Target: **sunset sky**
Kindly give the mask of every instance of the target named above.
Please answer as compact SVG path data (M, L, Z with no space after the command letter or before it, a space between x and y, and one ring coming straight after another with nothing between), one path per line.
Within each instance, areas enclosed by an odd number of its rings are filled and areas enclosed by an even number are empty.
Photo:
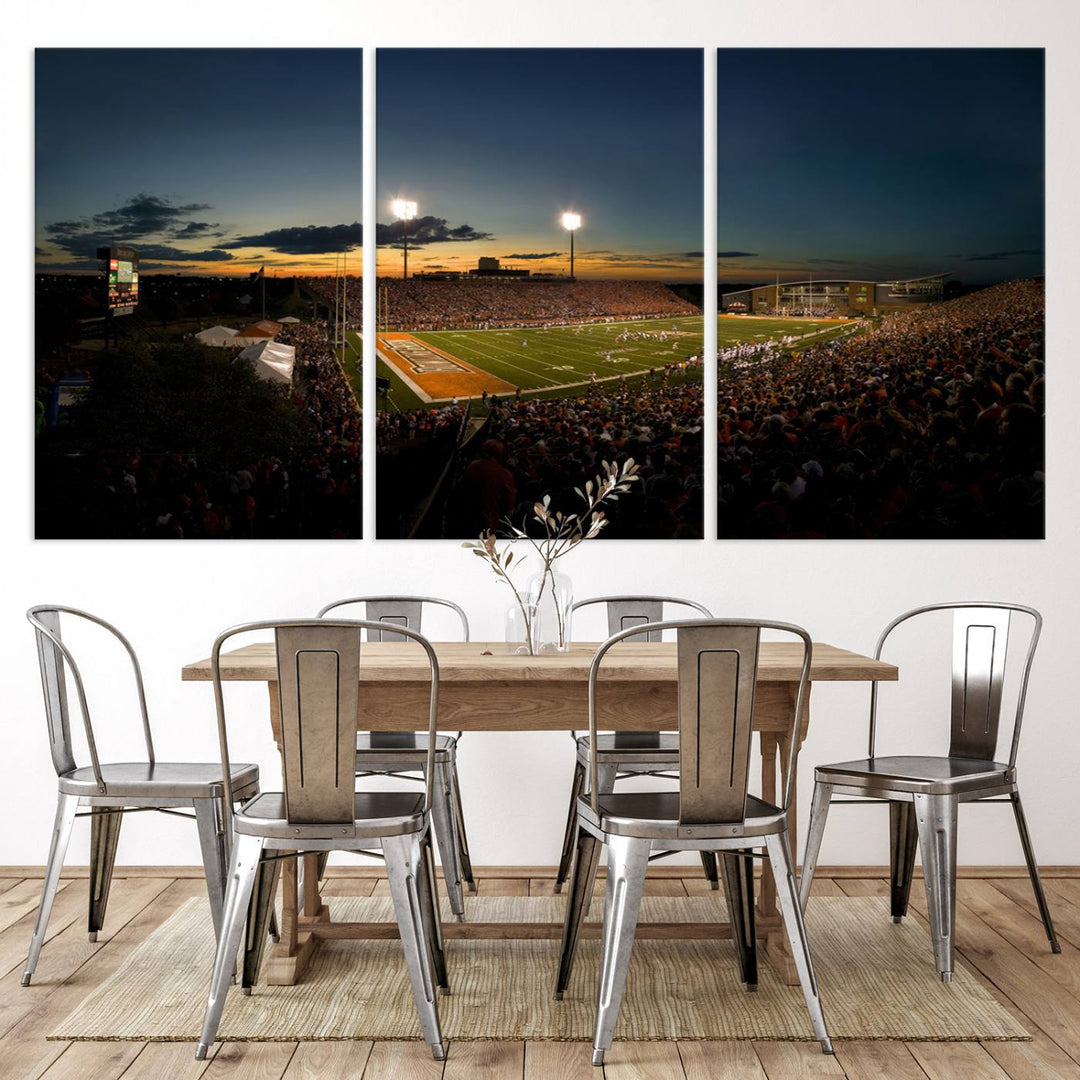
M418 217L410 229L409 271L475 268L479 256L496 256L508 265L561 274L568 271L568 235L559 222L563 210L580 212L584 221L575 238L575 270L578 277L701 280L703 55L700 50L379 49L377 53L378 109L378 273L401 274L400 228L388 209L395 196L418 202Z
M979 284L1044 273L1044 91L1042 50L920 49L732 49L718 52L718 235L720 283L815 277L893 279L947 271L964 283Z
M349 248L350 269L360 270L362 183L362 59L360 50L257 49L173 50L45 50L36 52L36 261L38 270L99 270L96 247L125 243L140 251L142 271L247 274L265 264L268 274L332 272L337 252Z

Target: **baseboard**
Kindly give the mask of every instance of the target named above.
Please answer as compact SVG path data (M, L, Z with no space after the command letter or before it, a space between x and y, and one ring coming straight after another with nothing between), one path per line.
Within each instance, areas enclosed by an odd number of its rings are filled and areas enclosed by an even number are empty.
M202 866L171 866L117 865L113 873L118 877L137 877L202 878ZM557 867L528 865L474 866L475 877L498 878L554 878ZM889 877L889 866L846 866L819 866L815 872L818 878L860 879ZM1002 866L963 866L958 868L958 877L970 879L991 878L1027 878L1027 868L1023 865ZM382 866L377 865L329 866L326 876L331 878L344 877L368 878L385 876ZM649 876L672 878L693 876L698 872L693 864L675 865L650 866ZM0 879L43 877L45 868L41 865L0 866ZM1043 878L1080 878L1080 866L1072 865L1039 866ZM61 876L65 878L87 878L89 873L87 866L71 865L65 867ZM916 867L914 875L921 878L921 867ZM605 870L602 866L598 873L603 874Z

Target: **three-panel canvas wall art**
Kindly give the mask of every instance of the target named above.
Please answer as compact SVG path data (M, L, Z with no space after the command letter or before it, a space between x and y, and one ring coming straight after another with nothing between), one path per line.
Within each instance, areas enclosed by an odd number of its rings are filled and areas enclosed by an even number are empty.
M376 49L375 221L363 222L363 50L38 50L36 61L35 438L36 536L78 539L358 539L366 485L375 485L374 538L459 540L536 528L535 504L588 518L608 477L633 475L604 507L604 539L1000 539L1044 535L1044 93L1042 49L721 49L716 56L716 190L706 191L705 54L701 49ZM363 306L363 242L375 246L375 285ZM705 260L715 244L717 296L705 295ZM716 200L716 234L706 236L704 205ZM374 428L374 460L362 455L364 423ZM364 380L374 385L374 415L363 416Z

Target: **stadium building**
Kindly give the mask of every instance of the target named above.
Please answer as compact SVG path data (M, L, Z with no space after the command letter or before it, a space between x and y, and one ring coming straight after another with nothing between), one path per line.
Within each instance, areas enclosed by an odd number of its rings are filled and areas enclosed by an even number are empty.
M721 298L720 310L725 313L737 314L821 316L877 315L920 306L943 300L945 273L898 281L877 282L845 279L782 282L724 294Z

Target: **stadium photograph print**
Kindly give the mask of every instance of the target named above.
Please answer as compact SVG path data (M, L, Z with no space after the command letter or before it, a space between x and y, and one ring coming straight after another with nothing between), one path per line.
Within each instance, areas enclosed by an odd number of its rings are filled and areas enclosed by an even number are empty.
M377 53L377 388L376 530L378 538L475 538L540 528L532 509L547 498L552 514L585 514L596 477L632 461L639 469L625 492L604 503L604 538L702 538L703 321L702 314L703 53L692 49L380 49Z
M1044 535L1044 57L1042 49L721 49L718 56L718 533L721 538L1041 539Z
M361 358L362 51L322 49L44 49L36 52L35 537L85 539L351 538L362 535Z

